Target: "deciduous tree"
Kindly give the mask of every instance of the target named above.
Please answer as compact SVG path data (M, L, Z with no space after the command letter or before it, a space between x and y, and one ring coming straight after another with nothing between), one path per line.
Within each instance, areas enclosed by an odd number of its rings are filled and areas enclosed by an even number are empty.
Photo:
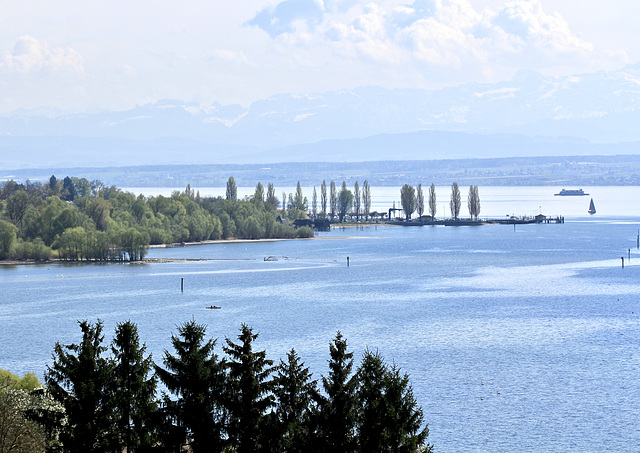
M404 184L401 190L401 204L404 211L405 215L407 221L411 219L411 214L415 211L416 207L416 198L415 191L414 187L407 184Z
M452 218L457 220L460 212L461 206L461 196L458 184L454 182L451 187L450 210Z
M429 211L432 218L435 219L436 214L437 210L436 195L436 189L434 184L432 183L430 187L429 188Z
M226 187L226 199L229 200L237 200L237 188L235 180L233 176L229 176Z

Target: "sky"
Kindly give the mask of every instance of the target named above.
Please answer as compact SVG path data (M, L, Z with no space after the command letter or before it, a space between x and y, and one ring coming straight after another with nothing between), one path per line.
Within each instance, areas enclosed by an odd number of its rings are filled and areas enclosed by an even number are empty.
M217 103L246 105L284 92L303 95L367 86L434 89L470 82L493 82L510 79L518 69L534 70L552 76L617 69L640 62L640 29L635 22L640 15L640 2L625 0L596 1L592 0L377 0L244 0L240 1L172 0L0 0L0 114L25 109L89 112L105 109L123 110L165 99L174 99L206 105Z

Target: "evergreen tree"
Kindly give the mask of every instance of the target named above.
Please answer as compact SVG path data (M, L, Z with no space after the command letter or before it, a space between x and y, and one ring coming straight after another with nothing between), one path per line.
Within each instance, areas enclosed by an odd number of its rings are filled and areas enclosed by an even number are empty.
M178 326L178 336L172 335L171 339L176 355L171 354L165 349L163 360L166 370L156 365L156 372L169 391L180 398L173 404L167 399L165 405L174 410L173 414L185 428L191 440L191 449L195 452L221 452L224 446L222 438L223 430L223 398L226 382L224 363L214 354L215 340L205 340L206 327L192 320Z
M230 358L226 365L228 370L230 381L227 404L229 413L228 434L231 443L238 453L249 453L266 451L270 440L274 441L267 431L268 424L265 416L266 412L273 404L273 398L271 391L273 383L268 379L272 371L273 361L266 358L266 351L253 351L253 343L257 338L259 334L254 334L251 328L244 324L241 328L241 332L238 336L239 343L234 343L230 339L226 339L227 346L222 348Z
M323 388L326 395L319 398L319 411L317 415L318 433L319 438L316 444L320 451L328 453L350 453L355 451L355 388L356 382L351 376L353 365L353 352L347 352L347 341L343 338L341 333L337 332L335 339L330 345L329 373L327 377L322 377Z
M273 392L276 398L275 409L279 438L277 447L273 450L283 453L303 453L310 449L310 429L312 403L317 397L318 393L316 381L311 380L311 374L301 361L295 350L293 348L287 355L287 361L281 360L277 368L277 373L274 379L274 385Z
M137 325L128 320L117 325L111 347L113 358L113 367L112 380L110 384L114 419L118 429L120 450L125 450L129 453L143 450L152 446L155 442L153 435L153 416L157 409L157 403L155 399L157 380L153 373L153 364L151 356L145 357L146 345L140 346Z
M358 390L356 395L357 405L357 413L358 451L362 453L375 452L404 453L432 452L432 445L425 444L428 434L427 425L422 429L423 417L422 409L418 408L407 375L401 375L399 370L395 366L389 369L378 352L374 353L367 350L357 371Z
M53 397L64 405L67 418L66 426L59 436L65 451L78 452L102 452L115 448L111 441L114 436L114 428L110 421L112 410L108 393L109 382L112 376L110 363L102 355L107 349L103 344L103 323L99 319L94 325L85 320L78 322L83 334L81 344L62 345L58 342L54 347L52 367L47 366L45 381Z

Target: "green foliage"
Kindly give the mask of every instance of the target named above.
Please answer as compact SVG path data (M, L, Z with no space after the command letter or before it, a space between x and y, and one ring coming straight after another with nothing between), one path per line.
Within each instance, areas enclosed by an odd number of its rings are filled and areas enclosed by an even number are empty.
M358 452L385 452L412 453L432 451L432 446L425 444L428 434L428 428L423 426L423 414L413 395L408 376L401 374L399 369L394 366L389 369L379 353L366 350L356 374L358 386L356 394L357 407L358 445Z
M21 387L19 378L0 369L0 452L33 453L44 453L46 448L46 435L42 426L29 418L28 411L37 404L34 397ZM17 384L14 378L18 379Z
M95 325L86 321L79 322L83 337L80 344L63 345L55 343L53 355L53 364L46 367L45 380L53 398L64 406L67 424L59 437L66 451L98 452L107 450L113 436L108 389L112 371L112 365L102 354L107 350L103 343L103 323L99 320Z
M401 204L406 216L406 220L410 220L412 214L416 209L416 204L417 204L415 191L414 187L406 184L401 188Z
M0 369L0 387L4 389L22 390L23 391L30 392L43 386L35 374L31 372L25 373L23 377L21 378L7 370Z
M16 234L18 230L14 225L4 220L0 220L0 259L9 258L14 244L16 240Z
M353 353L347 351L347 342L339 331L330 346L329 376L322 378L322 384L326 396L321 397L319 401L318 424L318 444L322 446L320 451L328 451L349 453L355 451L356 404L355 397L356 381L352 379Z
M118 445L120 451L133 452L152 447L157 441L154 435L153 416L157 409L156 394L157 379L153 372L154 368L151 356L145 357L146 347L140 344L137 327L134 323L128 321L117 325L114 338L111 347L113 366L112 379L109 384L110 404L113 409L112 413L117 431L117 435L114 443Z
M125 451L262 452L394 452L405 453L432 452L433 447L426 443L428 432L421 409L417 404L408 377L395 366L388 366L377 352L365 351L358 370L353 374L353 353L347 351L347 343L339 331L330 345L329 374L322 378L322 394L308 369L293 348L275 369L265 352L253 349L258 335L243 323L236 342L226 338L225 358L219 359L214 352L216 341L207 338L206 327L192 320L177 327L178 333L171 336L172 352L165 350L161 366L153 363L140 342L136 325L129 321L117 325L108 358L104 356L102 321L95 324L81 321L82 340L79 344L55 345L52 364L45 376L48 390L40 389L27 393L40 383L30 374L21 379L7 372L0 372L0 447L3 441L3 410L18 403L4 400L8 390L20 392L20 417L11 419L14 432L34 441L22 451L81 451L86 452ZM157 395L156 376L161 380L169 394Z
M351 191L347 190L343 183L343 187L338 194L336 205L336 207L340 222L343 222L346 215L350 210L353 204L354 197Z
M174 403L168 400L168 415L179 419L186 432L184 434L190 436L192 450L197 453L202 451L211 452L219 452L223 450L222 432L223 426L222 409L226 379L223 364L214 353L215 340L206 340L206 327L191 321L178 326L178 336L172 335L171 340L175 352L175 356L165 350L163 360L166 369L156 365L156 372L169 391L178 396L178 400Z
M453 218L457 220L460 213L461 205L461 195L460 190L458 185L455 181L451 186L450 207L450 211Z
M238 200L234 177L228 180L229 199L200 198L189 185L184 192L175 191L171 197L160 196L147 198L123 192L114 186L107 187L98 181L90 182L83 178L67 177L65 186L53 176L47 185L30 184L26 186L10 181L0 184L0 253L0 259L48 259L56 252L61 259L74 261L85 260L99 261L108 260L142 260L151 244L198 242L214 239L242 238L246 239L312 237L307 230L299 231L276 223L275 210L278 204L273 185L269 184L265 202L264 187L258 182L254 196L249 200ZM298 208L306 208L306 201L299 186L293 202L297 205L288 211L292 218L306 218L306 213Z
M311 379L311 374L302 362L296 351L292 349L287 355L286 361L281 359L276 369L276 375L273 381L273 392L276 400L275 411L277 434L275 442L275 451L284 452L304 452L310 450L313 431L313 401L318 399L317 381Z
M273 361L266 358L266 351L253 351L253 343L257 338L259 334L254 334L251 328L244 324L241 328L241 332L238 336L239 343L235 343L227 338L226 345L223 349L230 359L226 364L230 380L228 400L229 418L228 433L231 443L235 445L237 453L249 453L266 451L269 444L269 437L267 421L265 417L267 410L274 404L271 392L273 382L269 380L272 370Z

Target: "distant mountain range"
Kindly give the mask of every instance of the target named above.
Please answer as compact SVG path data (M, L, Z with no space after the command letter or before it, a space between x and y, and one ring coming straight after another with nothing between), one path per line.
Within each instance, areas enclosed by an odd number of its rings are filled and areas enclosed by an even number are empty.
M624 154L640 152L640 65L631 65L617 71L586 74L557 78L524 71L516 74L512 80L493 84L468 84L437 90L362 88L304 96L280 95L252 103L248 108L237 105L200 105L178 101L163 101L125 111L107 111L78 114L21 111L0 117L0 150L3 168L94 166L157 164L194 164L305 161L345 161L559 155Z

